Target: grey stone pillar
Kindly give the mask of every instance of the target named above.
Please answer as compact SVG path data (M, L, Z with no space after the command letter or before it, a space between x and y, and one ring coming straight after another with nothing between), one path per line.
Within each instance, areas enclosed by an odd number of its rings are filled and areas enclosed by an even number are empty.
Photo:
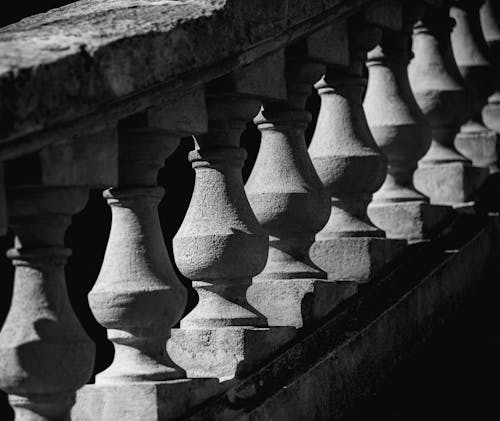
M323 62L333 63L347 59L346 26L342 24L314 36L288 49L285 73L288 97L285 101L265 103L259 114L254 120L262 134L261 144L255 165L246 185L246 191L252 208L263 227L269 235L269 257L265 268L255 279L248 291L248 301L267 318L267 324L273 326L294 326L298 328L324 316L336 306L341 300L355 292L355 284L338 284L327 281L327 274L312 262L309 255L310 246L315 242L315 235L327 222L330 212L330 198L315 170L308 153L304 133L312 117L305 109L306 101L312 91L313 83L320 79L325 69ZM321 47L330 43L335 49L335 54L324 55L326 48Z
M373 193L381 187L387 173L387 160L376 145L368 127L362 104L362 99L366 84L363 71L367 51L373 48L380 38L381 32L376 26L366 24L364 18L357 16L348 21L350 65L342 68L328 68L324 77L315 85L321 97L321 107L315 132L309 150L313 163L331 198L331 215L325 227L319 232L311 249L312 260L328 273L328 279L336 281L340 280L362 282L366 282L386 264L404 249L407 241L387 239L384 232L370 221L367 215L367 208Z
M500 4L495 0L486 0L480 9L480 21L483 34L488 46L489 54L489 58L495 66L494 80L495 92L488 98L488 102L484 107L482 113L483 120L486 126L500 134Z
M9 312L0 334L0 387L7 392L17 420L43 421L68 420L75 400L76 391L87 382L92 373L94 361L94 345L80 324L72 309L67 293L64 266L72 251L64 246L64 237L73 215L83 209L88 199L88 187L116 183L116 144L113 130L107 130L68 142L58 142L32 155L27 161L23 158L6 163L6 177L9 181L7 197L10 226L15 234L14 247L7 252L15 268L13 296ZM15 172L34 162L40 173L30 179L18 180Z
M449 16L449 6L429 6L421 20L414 25L413 38L413 52L415 57L411 62L409 68L410 83L417 102L431 126L433 134L431 146L426 155L419 161L419 167L414 175L415 187L430 198L432 204L447 204L460 207L470 204L474 194L484 181L488 173L487 169L472 166L471 161L455 150L454 139L462 124L466 122L471 114L470 109L470 102L452 52L450 40L450 35L454 22Z
M369 127L376 142L388 159L388 171L385 181L380 190L375 193L374 198L368 209L369 218L379 227L386 231L388 238L402 238L413 241L428 239L451 210L447 206L429 205L429 199L423 194L415 190L413 183L413 175L419 159L423 157L429 148L432 136L431 129L417 103L410 88L407 67L412 57L410 42L413 23L420 17L424 10L422 5L404 5L403 30L397 31L385 28L379 45L369 53L367 63L369 74L367 91L365 96L364 107Z
M247 152L240 147L240 136L246 125L258 112L262 102L259 96L280 98L284 93L283 80L274 78L283 70L283 55L279 54L271 56L207 85L208 134L196 136L195 149L188 155L197 176L192 198L184 220L174 239L174 256L180 271L192 281L199 298L198 304L181 322L180 329L175 330L169 348L174 360L187 371L189 377L213 377L228 379L251 369L254 365L274 352L294 334L294 328L267 328L266 318L248 302L246 295L253 278L265 267L268 251L268 236L259 224L251 208L245 193L241 171Z
M206 131L206 113L204 101L204 90L200 88L186 93L181 97L122 120L118 126L118 186L108 189L103 194L112 210L112 225L103 263L97 280L89 295L90 306L97 321L107 329L107 334L115 349L114 361L107 369L96 375L96 385L89 385L80 391L73 415L76 420L113 419L131 421L140 419L157 420L176 418L213 390L215 381L186 379L185 370L173 362L166 349L173 325L179 321L185 309L187 291L175 273L167 251L160 224L157 207L164 194L163 188L157 185L157 173L177 147L181 137Z
M451 35L452 46L455 59L466 86L471 96L472 102L472 115L469 121L464 124L455 139L455 145L458 151L468 158L472 160L473 164L480 167L488 167L491 173L499 172L497 152L498 135L484 126L481 115L482 109L487 104L487 98L495 91L495 71L487 56L487 46L481 30L479 11L482 2L475 0L460 0L454 2L450 10L450 14L456 22Z

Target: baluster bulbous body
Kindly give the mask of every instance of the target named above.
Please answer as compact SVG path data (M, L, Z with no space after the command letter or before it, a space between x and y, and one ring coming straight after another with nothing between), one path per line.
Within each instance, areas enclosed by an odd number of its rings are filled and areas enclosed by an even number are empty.
M367 214L367 207L373 195L383 184L387 171L387 160L376 145L368 126L362 103L362 99L367 80L363 77L363 65L366 58L366 51L372 48L380 38L381 31L371 26L366 26L360 33L357 25L351 25L349 37L351 58L350 66L343 69L329 69L323 78L315 85L321 98L321 106L315 131L309 150L312 160L320 178L331 196L331 213L328 222L316 237L316 241L311 250L313 261L328 273L329 279L340 280L366 281L394 256L405 242L396 240L386 240L384 232L370 221Z
M64 235L71 221L71 216L83 208L87 200L87 188L62 188L34 187L17 189L8 192L10 224L16 236L14 247L7 253L15 267L14 286L11 308L0 334L0 387L8 393L10 403L15 410L16 420L35 421L69 420L69 414L75 400L76 390L85 384L91 376L94 360L94 346L73 312L67 293L64 270L65 263L71 252L64 244Z
M464 124L455 139L455 146L462 154L472 160L474 165L488 167L491 173L498 172L497 157L497 136L493 131L489 130L483 125L481 113L487 102L487 98L492 94L495 88L494 69L487 56L487 46L481 31L479 11L481 3L476 1L468 0L455 1L450 11L451 16L455 19L456 23L451 35L452 46L455 58L466 87L471 97L472 115L468 122Z
M112 226L102 267L97 281L89 295L90 306L97 320L108 329L108 337L115 345L115 357L110 367L96 376L96 384L109 384L148 381L162 381L185 377L185 372L174 364L166 352L166 343L170 336L170 328L181 318L186 302L187 292L176 276L167 253L158 217L157 206L163 195L163 189L156 186L156 177L165 160L175 149L179 142L178 137L167 131L154 128L126 128L119 131L120 150L118 187L107 190L103 193L112 211Z
M430 231L440 222L447 213L447 208L428 205L429 199L413 186L413 175L419 159L423 157L429 148L432 136L431 129L417 103L410 88L407 68L412 56L410 42L412 24L423 11L419 8L405 6L405 20L401 31L385 30L379 45L368 54L367 64L369 73L368 86L364 101L364 106L369 126L377 144L388 158L388 172L383 186L376 192L368 210L369 216L374 223L385 231L389 237L419 240L428 236Z
M451 50L450 33L454 22L449 16L449 7L429 7L420 21L413 28L413 52L415 57L411 62L409 68L410 83L416 99L432 129L433 139L429 150L419 163L419 169L415 172L414 181L417 189L428 196L432 203L460 205L471 200L473 194L485 179L485 173L481 168L471 166L471 162L455 149L454 139L462 124L466 122L470 115L470 102Z

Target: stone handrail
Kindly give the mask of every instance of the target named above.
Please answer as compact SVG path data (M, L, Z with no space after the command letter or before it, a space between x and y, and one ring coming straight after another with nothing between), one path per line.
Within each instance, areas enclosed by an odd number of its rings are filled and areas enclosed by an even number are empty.
M291 43L355 12L385 2L376 0L331 0L317 1L261 0L257 1L237 0L170 0L144 1L116 0L110 1L82 0L63 7L25 19L0 30L0 157L10 157L35 150L52 141L73 135L86 126L103 124L160 103L167 97L227 73Z

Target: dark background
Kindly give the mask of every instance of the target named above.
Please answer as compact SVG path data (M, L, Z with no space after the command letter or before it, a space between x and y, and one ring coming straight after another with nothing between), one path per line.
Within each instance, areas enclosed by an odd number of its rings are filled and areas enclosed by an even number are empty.
M498 370L499 344L495 342L498 316L498 287L496 282L485 283L481 296L475 297L453 323L417 353L416 357L399 368L374 396L358 411L351 415L351 420L421 420L462 418L475 419L488 419L487 415L496 411L495 401L497 390L495 383ZM88 205L84 211L73 218L73 223L67 234L67 245L73 249L73 255L69 260L66 270L68 287L71 303L84 328L97 346L95 373L100 372L109 365L113 357L113 348L106 338L105 331L94 319L88 307L87 296L97 277L105 250L110 224L110 212L99 191L91 191ZM184 139L178 149L167 161L158 178L159 184L165 187L166 194L158 209L167 247L171 256L171 241L182 221L192 193L194 174L187 160L187 153L192 147L192 139ZM36 2L19 0L2 7L0 15L0 27L32 14L39 13L71 2L63 0L48 0ZM5 257L5 252L12 243L12 234L0 239L0 327L8 311L12 292L12 267ZM259 132L250 123L242 138L242 145L250 155L243 171L245 181L248 176L256 156L260 139ZM0 421L12 420L12 414L6 402L4 394L0 392ZM307 107L316 115L319 101L317 95L312 95ZM196 298L192 295L187 310L194 305ZM309 142L313 126L306 135ZM190 282L178 274L185 284Z

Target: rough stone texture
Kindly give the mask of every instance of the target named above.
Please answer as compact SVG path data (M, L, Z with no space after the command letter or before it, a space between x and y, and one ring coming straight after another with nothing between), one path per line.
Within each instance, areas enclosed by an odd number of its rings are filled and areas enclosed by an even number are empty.
M252 288L255 293L250 303L266 317L268 326L273 326L276 318L268 316L279 311L284 313L281 321L288 319L285 313L290 312L291 326L301 326L310 320L296 321L296 315L301 313L303 295L288 294L290 280L326 279L326 273L316 266L309 257L309 248L314 241L315 235L327 222L330 212L329 196L315 170L308 153L304 133L311 118L310 112L305 111L305 104L314 84L323 74L326 66L313 60L311 40L306 40L303 44L290 47L287 52L286 70L281 76L287 85L287 99L280 102L265 103L259 114L254 120L262 134L260 149L251 174L245 187L249 202L259 222L268 233L270 249L266 266L256 279L269 280L275 291L281 285L283 296L287 296L288 307L283 306L278 294L274 293L275 300L259 301L259 297L267 297L268 285L264 282L253 283ZM343 41L347 37L341 35L337 50L346 50L341 56L347 55L347 45ZM315 42L335 46L335 39L328 38L320 39L316 38ZM321 312L321 310L304 313L305 318ZM333 299L332 306L337 304L339 300ZM290 301L293 296L297 298L296 302ZM330 62L332 57L325 57Z
M196 91L188 94L183 99L146 112L121 122L119 129L119 162L118 187L106 190L104 194L112 211L112 226L102 266L97 280L89 296L89 304L97 321L107 328L108 338L114 343L115 353L112 364L103 372L96 376L96 385L138 382L164 381L185 377L185 372L171 361L165 349L165 344L170 336L170 328L178 322L184 311L187 295L186 290L175 273L166 249L158 216L157 206L163 195L163 188L156 186L157 173L164 164L166 158L177 148L181 135L206 130L206 113L195 113L200 110L204 111L204 95Z
M474 201L474 195L483 184L487 177L489 172L487 168L477 167L457 162L430 166L422 166L418 168L414 175L414 182L417 190L428 193L433 204L438 204L451 206L459 205Z
M82 210L87 201L88 189L73 187L66 188L26 187L8 191L10 225L16 235L14 247L7 252L15 267L13 296L10 309L0 334L0 388L9 394L9 401L15 412L16 419L47 421L57 419L66 419L74 402L76 390L85 384L91 376L94 360L94 345L80 324L71 307L66 288L64 266L72 251L64 247L64 238L66 230L70 224L72 215Z
M488 99L488 104L483 108L482 115L485 125L496 132L500 134L500 77L497 75L500 70L500 5L494 0L486 0L480 10L480 16L481 28L489 48L489 57L495 66L495 84L496 92L491 95Z
M188 377L193 378L217 378L222 381L245 377L277 353L281 348L295 337L296 330L292 327L277 327L263 328L231 326L227 327L196 329L173 329L171 338L167 345L168 351L174 361L185 370Z
M328 279L337 280L336 276L354 281L360 275L363 281L389 259L387 252L399 250L400 243L396 240L385 239L385 234L369 220L366 210L372 194L380 188L386 175L386 159L377 146L369 130L361 101L366 82L363 76L363 65L366 58L366 52L375 46L380 39L381 31L376 26L366 24L364 16L355 16L348 21L348 36L351 62L348 67L328 69L324 77L315 85L321 97L321 106L315 132L309 148L311 158L320 178L330 194L332 210L329 220L326 225L317 235L310 253L312 261L328 273ZM361 254L348 256L343 249L346 244L350 252ZM392 247L383 243L394 241L399 245ZM369 253L374 253L374 259L370 258ZM379 237L379 241L372 240Z
M242 421L259 420L287 421L343 419L348 410L360 404L401 361L412 355L442 321L452 317L473 289L478 287L488 267L489 260L497 255L498 222L481 224L472 234L462 235L478 222L478 220L464 220L454 227L453 234L439 245L428 243L414 252L393 274L351 300L350 305L308 336L302 339L264 367L191 416L190 420Z
M136 421L140 420L149 421L163 421L177 419L193 408L219 392L219 382L215 379L181 379L162 382L134 383L123 385L87 385L78 391L75 405L71 411L71 421Z
M357 292L357 284L353 282L334 282L326 280L312 279L269 280L256 278L247 291L248 302L256 309L266 315L268 326L291 326L296 328L309 327L326 316L338 305Z
M7 215L6 198L5 194L4 175L3 165L0 163L0 235L5 235L7 228Z
M59 187L66 186L86 186L96 188L105 188L116 185L118 181L118 142L115 127L84 133L73 139L66 139L62 141L57 141L32 154L11 160L5 161L5 170L9 187L23 184Z
M489 62L486 42L481 31L479 11L482 2L471 0L456 0L450 10L450 16L454 18L456 23L451 34L451 38L453 53L466 87L472 97L472 117L461 129L455 140L456 149L472 161L474 165L490 168L490 173L494 173L499 171L497 162L498 160L496 144L490 145L498 140L495 133L484 126L481 114L482 109L498 83L493 65Z
M420 21L415 25L413 33L413 50L415 57L411 62L409 68L410 83L416 99L433 130L433 139L429 150L419 163L419 168L414 175L415 188L430 197L431 203L442 204L458 201L466 202L471 200L471 195L482 183L488 170L470 166L471 162L457 151L454 146L454 139L461 125L467 121L470 116L469 99L451 49L450 34L453 22L449 16L449 5L439 7L429 7Z
M457 150L472 161L475 166L480 167L488 168L491 175L499 171L497 153L499 149L499 134L492 130L473 130L470 132L465 132L466 126L463 126L460 133L456 135L454 143Z
M253 276L257 275L264 267L267 259L268 245L267 235L258 223L245 194L241 171L247 153L239 147L240 136L245 127L245 121L251 119L258 111L261 103L254 98L239 98L234 96L208 99L209 133L196 138L196 149L190 152L189 158L196 173L195 188L185 217L173 241L176 264L183 275L192 280L200 299L197 305L181 322L181 327L222 326L234 325L265 326L265 318L256 312L246 303L245 294Z
M258 0L250 2L246 0L116 0L103 2L99 0L82 0L61 8L27 18L0 30L0 137L2 141L97 111L102 104L116 102L137 93L150 97L159 84L167 82L178 88L188 72L198 71L202 73L188 83L193 84L207 79L212 66L219 65L226 59L230 59L218 72L218 76L271 51L284 46L294 39L327 25L333 19L374 0L327 0L315 1L293 0ZM140 104L142 108L152 104L147 99ZM323 19L314 21L319 14ZM258 45L266 40L267 45ZM257 51L250 51L256 45ZM283 33L292 28L290 33Z
M382 203L372 202L368 208L368 216L376 225L385 231L388 238L395 238L406 239L411 242L430 239L439 232L443 225L453 214L452 209L448 206L433 205L422 201L410 201L408 202Z
M407 68L412 56L410 44L410 40L413 23L421 17L424 11L423 4L405 4L403 8L403 23L401 31L384 30L381 41L375 49L368 53L367 67L369 71L368 86L364 101L364 107L369 127L377 144L388 158L388 172L383 186L374 195L373 200L368 209L368 215L374 224L386 232L387 237L414 240L429 238L434 229L449 212L443 207L428 204L429 199L421 193L415 190L413 183L413 175L419 159L423 157L429 148L432 137L431 129L417 103L410 87Z
M324 240L318 239L311 249L311 253L316 263L328 273L328 279L335 281L367 282L380 272L383 267L392 260L396 258L405 250L407 243L405 240L371 237L356 237L354 238L339 238Z
M284 53L279 52L270 57L256 62L207 85L208 133L195 138L195 149L188 154L196 174L194 191L184 220L173 241L174 254L179 270L192 281L199 298L197 305L182 321L169 346L176 363L192 377L208 377L231 378L259 363L292 338L295 332L295 328L282 328L258 329L267 326L266 316L249 304L246 296L253 277L261 272L266 263L268 251L268 235L259 224L250 206L244 188L241 170L247 153L238 145L246 123L257 115L262 103L286 98L284 79L279 83L273 83L283 75Z

